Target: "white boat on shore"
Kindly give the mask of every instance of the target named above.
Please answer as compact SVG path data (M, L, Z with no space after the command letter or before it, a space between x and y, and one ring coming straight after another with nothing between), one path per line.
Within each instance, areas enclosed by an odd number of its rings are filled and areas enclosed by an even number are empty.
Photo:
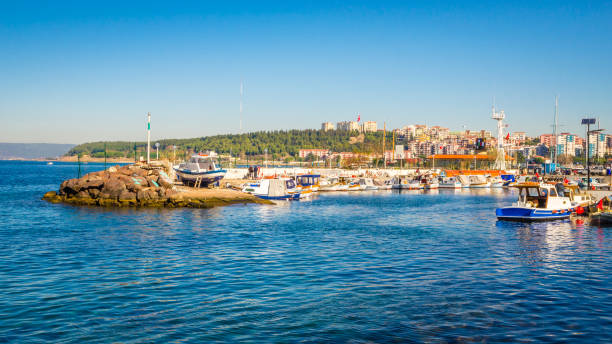
M176 173L178 180L187 185L193 185L197 183L201 186L205 187L222 179L223 179L227 172L225 169L222 169L217 160L217 154L211 151L206 153L201 153L193 155L189 160L178 165L173 166L173 168Z

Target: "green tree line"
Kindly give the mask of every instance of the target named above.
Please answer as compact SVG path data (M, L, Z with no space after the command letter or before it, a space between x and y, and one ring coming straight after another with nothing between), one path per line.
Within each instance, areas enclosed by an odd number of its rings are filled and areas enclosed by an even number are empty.
M365 133L360 137L358 132L339 131L333 130L327 131L307 129L309 130L265 131L241 134L230 134L184 139L164 139L151 142L153 153L156 141L160 144L159 151L172 151L175 145L178 151L185 151L196 152L212 150L220 154L244 155L253 156L265 154L265 148L269 154L279 157L297 156L300 149L327 149L333 152L354 152L369 153L382 152L382 146L383 132ZM93 142L81 144L71 149L66 155L88 155L96 157L104 157L105 144L108 157L132 157L135 151L141 152L146 150L146 142L111 141L109 142ZM392 134L387 131L386 140L386 150L392 149ZM357 137L359 142L351 143L352 136L354 142Z

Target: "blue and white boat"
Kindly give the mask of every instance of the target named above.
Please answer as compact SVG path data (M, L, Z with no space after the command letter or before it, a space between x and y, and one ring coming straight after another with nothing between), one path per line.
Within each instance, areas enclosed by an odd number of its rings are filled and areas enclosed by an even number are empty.
M554 185L535 183L522 183L515 186L519 191L518 200L511 206L496 209L496 215L499 220L516 221L546 221L569 218L574 209L570 197L564 193L564 189L557 189Z
M173 167L176 173L178 180L187 185L191 184L192 185L199 181L199 186L207 186L220 180L223 179L227 172L227 170L223 169L218 162L216 153L211 151L206 153L201 153L193 155L189 160Z
M274 200L295 200L300 199L300 191L296 187L295 181L290 179L278 178L265 178L252 183L248 183L244 185L242 191L263 199Z

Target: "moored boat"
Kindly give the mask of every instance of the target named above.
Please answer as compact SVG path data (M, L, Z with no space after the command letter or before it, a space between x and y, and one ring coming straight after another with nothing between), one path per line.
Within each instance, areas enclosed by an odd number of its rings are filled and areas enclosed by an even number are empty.
M445 177L441 179L439 183L439 188L450 189L460 189L462 188L462 184L454 177Z
M299 187L304 191L309 190L312 192L316 192L319 190L320 184L320 178L321 176L317 174L306 174L302 175L298 175L296 178L296 182Z
M358 183L363 190L378 190L379 188L378 186L374 184L373 180L370 178L360 178L358 182Z
M491 185L484 176L480 175L470 175L469 177L468 175L469 181L469 187L472 188L489 188Z
M293 200L301 198L301 191L296 188L294 181L290 179L270 178L271 179L265 178L253 183L248 183L244 185L242 191L263 199L274 200Z
M515 185L519 190L518 200L511 206L496 209L496 215L499 220L516 221L542 221L562 219L567 219L572 214L573 208L570 198L563 195L559 195L556 188L552 185L548 184L529 183Z

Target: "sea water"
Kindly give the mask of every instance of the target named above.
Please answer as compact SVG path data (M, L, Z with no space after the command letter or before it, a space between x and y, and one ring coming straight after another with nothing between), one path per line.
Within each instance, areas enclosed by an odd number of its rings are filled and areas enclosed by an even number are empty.
M612 342L612 229L573 224L568 221L529 224L496 221L494 208L510 204L516 196L509 190L414 191L406 192L389 191L322 194L309 201L283 202L275 206L239 205L209 209L105 209L54 204L40 200L45 191L57 190L61 180L77 177L78 167L73 163L0 162L0 342L201 342L358 342ZM82 173L103 169L103 164L82 164Z

